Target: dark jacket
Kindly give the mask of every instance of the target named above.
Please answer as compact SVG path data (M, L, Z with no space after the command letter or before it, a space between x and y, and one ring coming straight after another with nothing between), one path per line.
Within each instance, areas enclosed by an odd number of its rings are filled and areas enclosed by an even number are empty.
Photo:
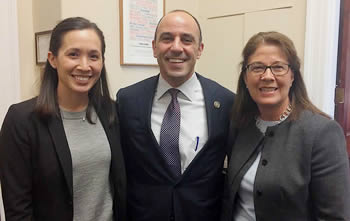
M281 220L285 221L342 220L350 220L350 174L345 141L342 128L334 121L308 111L304 111L298 120L294 121L287 120L278 125L268 128L264 137L255 125L255 120L246 128L231 132L229 145L232 149L229 162L228 177L225 187L222 221L233 221L233 211L242 178L253 162L257 154L257 148L261 142L263 148L254 183L254 200L256 220L261 221Z
M6 219L8 221L26 220L53 221L73 220L72 160L62 121L59 117L53 117L45 121L40 118L33 110L36 102L36 98L30 100L17 104L11 106L5 118L0 134L0 175ZM111 179L113 184L114 194L114 214L116 214L115 220L123 221L126 220L126 182L124 162L120 145L119 128L117 124L110 126L103 111L97 113L106 133L111 149Z
M165 221L169 220L184 221L217 221L220 215L223 186L223 176L222 172L225 153L225 146L229 123L229 114L234 98L233 93L214 82L197 74L203 90L208 124L208 141L196 156L179 179L174 178L161 154L159 147L151 128L151 116L153 99L159 76L155 76L123 89L118 92L117 97L122 135L122 146L125 158L128 181L128 215L132 221ZM220 102L220 105L214 105L214 101Z

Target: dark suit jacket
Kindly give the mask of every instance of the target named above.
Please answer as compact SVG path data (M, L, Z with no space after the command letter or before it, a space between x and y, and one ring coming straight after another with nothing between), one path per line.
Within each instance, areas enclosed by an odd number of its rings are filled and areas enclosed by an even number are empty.
M256 219L261 221L280 220L286 221L341 220L350 220L350 174L343 129L334 121L305 110L297 121L285 121L278 125L268 128L264 137L255 125L255 121L251 123L249 127L241 129L237 132L233 131L230 135L232 139L228 144L232 151L229 162L228 177L225 187L222 221L233 221L233 211L242 178L255 159L259 142L263 145L262 153L255 178L254 189L254 200Z
M70 152L62 122L60 118L52 118L46 122L40 119L37 114L33 112L36 98L17 104L11 106L5 118L0 134L0 176L5 210L6 220L9 221L26 220L59 221L73 220L72 162ZM111 179L113 184L114 194L114 214L116 214L115 220L126 220L126 178L124 164L119 137L119 125L109 126L105 115L101 112L97 114L105 130L111 149Z
M209 135L208 140L203 149L199 152L179 179L174 178L161 155L158 144L151 128L151 114L153 99L159 76L155 76L128 87L120 90L117 95L117 101L121 125L122 145L125 157L128 182L128 215L132 221L165 221L169 220L184 221L217 221L220 213L223 184L223 176L222 172L225 153L225 145L229 122L229 112L233 103L233 93L214 82L201 76L197 75L203 89L206 109ZM220 101L220 108L214 107L214 101Z

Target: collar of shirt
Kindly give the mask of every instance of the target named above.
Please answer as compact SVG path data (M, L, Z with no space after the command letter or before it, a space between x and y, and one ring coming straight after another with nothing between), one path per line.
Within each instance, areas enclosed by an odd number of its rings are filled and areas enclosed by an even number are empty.
M194 73L188 80L178 87L176 88L179 89L181 93L178 95L182 97L182 98L192 102L195 98L195 93L201 89L200 83L197 77L196 73ZM161 99L170 88L174 88L160 75L157 87L157 90L155 98L157 100Z

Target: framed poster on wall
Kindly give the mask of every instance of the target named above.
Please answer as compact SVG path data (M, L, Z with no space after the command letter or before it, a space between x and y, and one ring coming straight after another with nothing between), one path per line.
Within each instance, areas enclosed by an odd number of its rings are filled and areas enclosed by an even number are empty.
M47 31L39 32L35 33L35 37L36 55L36 64L40 65L41 64L45 64L47 59L47 55L49 48L51 33L53 31L49 30L51 31Z
M165 6L164 0L119 0L120 6L119 5L120 14L120 65L157 65L157 61L153 56L152 45L152 41L154 37L154 33L158 22L164 14Z

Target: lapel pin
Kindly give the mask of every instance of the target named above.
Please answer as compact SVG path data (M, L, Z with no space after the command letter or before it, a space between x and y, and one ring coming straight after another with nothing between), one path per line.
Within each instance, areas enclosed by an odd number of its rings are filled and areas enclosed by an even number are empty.
M214 101L214 107L218 109L220 108L220 102L218 101Z

